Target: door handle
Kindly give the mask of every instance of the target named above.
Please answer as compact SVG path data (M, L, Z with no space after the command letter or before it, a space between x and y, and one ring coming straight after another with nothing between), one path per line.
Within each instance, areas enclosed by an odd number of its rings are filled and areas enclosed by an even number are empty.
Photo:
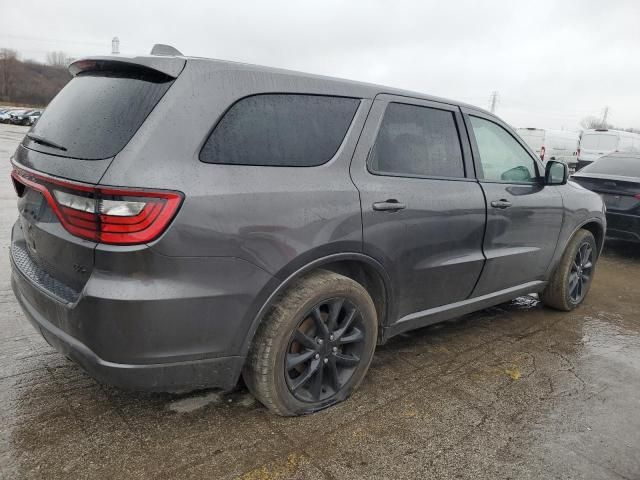
M505 199L502 199L494 201L491 202L491 206L495 208L504 209L508 208L512 206L512 203Z
M393 212L401 210L406 208L406 204L398 202L396 199L389 199L382 202L375 202L372 206L373 210L378 211L388 211Z

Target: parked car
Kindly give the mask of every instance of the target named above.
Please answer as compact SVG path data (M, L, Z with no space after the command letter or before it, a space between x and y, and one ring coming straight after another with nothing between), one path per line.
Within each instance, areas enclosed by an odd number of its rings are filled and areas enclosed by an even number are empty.
M580 172L572 176L572 180L589 189L600 194L604 199L607 209L606 215L608 227L607 236L613 238L636 242L640 242L640 153L613 153L605 156L583 168Z
M580 143L580 148L578 154L578 162L577 169L579 170L589 164L607 154L616 152L635 153L640 153L640 134L623 131L608 129L592 129L583 131Z
M30 112L28 116L28 121L27 125L31 126L35 124L38 120L40 117L42 113L43 112L39 110L35 110L31 112Z
M535 291L546 305L568 312L581 304L590 286L607 227L601 197L567 181L567 165L550 160L544 165L509 126L491 113L468 105L396 89L257 66L182 56L176 52L168 56L88 58L70 64L73 78L55 98L14 154L12 175L18 197L19 218L11 234L12 287L27 317L48 342L101 381L130 389L180 391L206 387L233 388L241 374L252 393L272 411L286 416L310 413L344 400L362 382L377 345L400 333L498 304Z
M516 128L518 134L536 153L542 161L549 160L554 160L566 163L569 167L569 171L575 171L577 163L577 153L579 146L580 136L579 132L564 130L558 130L535 128Z
M0 123L9 123L10 119L10 115L13 110L11 109L3 109L5 110L0 110Z
M30 120L29 118L34 110L18 110L10 113L10 123L16 125L22 125L24 126L29 125Z

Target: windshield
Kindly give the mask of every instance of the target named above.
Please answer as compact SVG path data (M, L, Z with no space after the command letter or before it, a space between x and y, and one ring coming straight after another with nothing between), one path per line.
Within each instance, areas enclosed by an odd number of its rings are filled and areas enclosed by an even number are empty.
M601 133L585 134L582 138L580 146L582 150L594 150L611 151L617 149L618 139L616 135Z
M65 148L64 156L75 158L94 160L108 158L114 156L127 144L172 83L166 76L158 77L146 75L128 76L106 72L91 72L76 76L53 100L40 117L32 132L39 137ZM60 151L45 144L26 139L24 144L31 149L60 155Z
M630 157L606 156L581 169L581 173L589 173L615 175L619 176L638 177L640 178L640 156Z

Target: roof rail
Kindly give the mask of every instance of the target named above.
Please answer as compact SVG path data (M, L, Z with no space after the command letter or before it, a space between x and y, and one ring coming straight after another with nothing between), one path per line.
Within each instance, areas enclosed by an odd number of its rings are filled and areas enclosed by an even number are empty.
M160 56L184 56L181 52L175 48L169 45L161 44L155 44L152 49L150 54Z

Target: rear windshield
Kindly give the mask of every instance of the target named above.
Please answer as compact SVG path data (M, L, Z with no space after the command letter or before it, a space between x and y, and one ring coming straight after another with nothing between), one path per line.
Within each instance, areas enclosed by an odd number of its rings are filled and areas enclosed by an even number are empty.
M172 83L170 77L143 74L127 75L105 72L91 72L78 75L54 98L42 115L31 132L36 135L67 150L55 148L42 142L37 143L26 138L25 145L31 149L61 156L83 159L94 160L113 157L127 144Z
M616 135L604 134L588 134L583 136L580 145L581 149L586 150L615 150L617 147L618 139Z
M589 173L604 174L633 177L640 177L640 156L634 157L609 157L605 156L583 168L580 172Z
M518 129L517 132L520 137L534 150L539 150L543 145L544 135L544 131L540 130Z

